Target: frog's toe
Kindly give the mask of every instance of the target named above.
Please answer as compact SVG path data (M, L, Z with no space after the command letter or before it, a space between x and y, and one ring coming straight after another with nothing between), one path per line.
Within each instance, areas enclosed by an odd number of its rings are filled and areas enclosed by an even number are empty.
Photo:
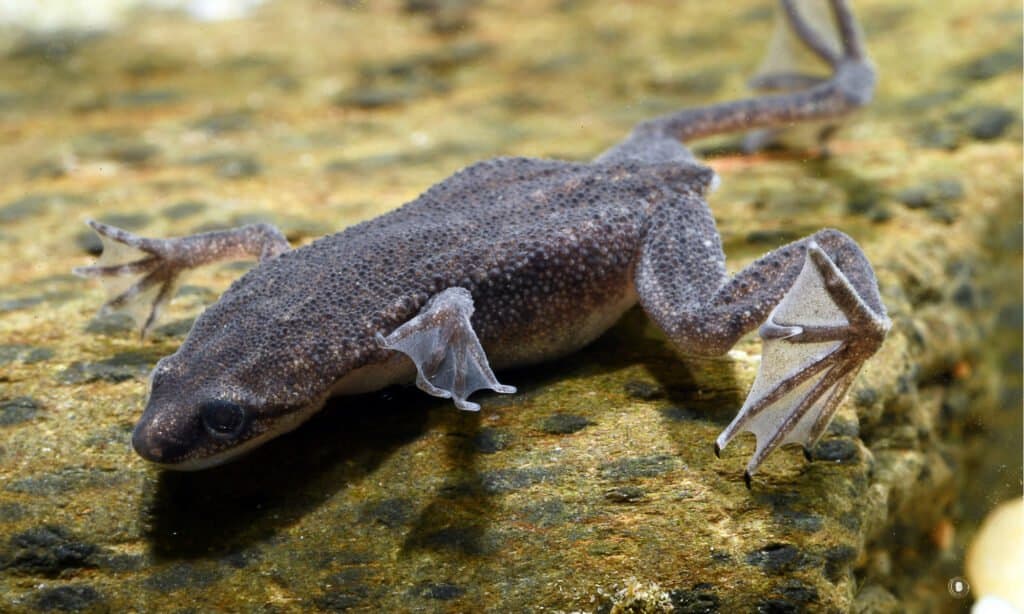
M473 302L470 294L465 288L448 288L431 299L418 315L399 327L388 336L377 335L377 342L380 347L405 353L414 363L417 369L417 386L429 394L443 398L452 398L458 408L467 411L478 411L480 406L466 400L475 390L490 389L500 393L514 393L516 388L499 383L490 367L485 353L471 325Z

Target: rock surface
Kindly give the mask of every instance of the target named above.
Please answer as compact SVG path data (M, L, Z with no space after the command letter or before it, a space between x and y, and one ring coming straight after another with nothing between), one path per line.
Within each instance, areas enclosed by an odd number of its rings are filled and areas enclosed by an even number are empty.
M741 477L751 440L715 460L710 444L736 411L756 371L760 342L749 337L722 359L679 358L638 311L585 351L554 364L502 375L521 392L511 397L481 396L483 412L469 415L410 389L336 400L307 426L232 465L196 474L161 473L130 453L127 440L143 403L147 369L178 346L192 320L240 271L239 266L213 266L190 276L158 334L144 344L116 320L92 320L103 293L67 272L93 260L81 219L120 219L145 235L170 236L257 220L276 222L295 244L389 210L466 164L501 153L588 159L653 113L742 95L772 26L767 0L720 3L523 2L505 6L467 2L348 3L303 1L268 3L249 20L201 25L173 15L148 16L119 31L58 46L62 53L28 54L16 39L4 39L0 70L0 336L0 611L557 611L636 612L961 611L971 600L949 596L947 581L962 574L963 548L989 508L1021 492L1021 240L1020 7L1009 1L855 2L881 75L877 102L834 138L829 159L794 151L740 157L734 136L702 144L723 183L711 199L733 270L775 246L829 225L853 234L875 264L895 327L808 462L795 450L774 454L747 492Z

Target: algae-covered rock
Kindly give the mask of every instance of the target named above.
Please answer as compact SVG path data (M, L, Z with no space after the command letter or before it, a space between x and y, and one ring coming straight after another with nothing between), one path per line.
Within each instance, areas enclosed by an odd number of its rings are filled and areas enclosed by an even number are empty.
M409 388L333 400L309 424L232 464L193 474L162 472L131 453L128 440L145 399L147 373L161 356L174 352L196 316L248 265L209 267L191 274L155 335L143 342L125 319L94 317L102 290L66 273L92 261L96 245L80 236L85 217L120 220L151 236L174 236L259 219L274 220L296 244L389 210L466 164L498 154L591 158L643 119L681 106L742 96L771 30L769 0L717 3L520 2L510 7L478 2L329 3L268 2L249 19L205 26L165 12L68 48L58 62L42 62L10 40L0 66L0 111L9 127L0 137L0 531L0 611L532 611L645 612L956 611L972 599L946 591L950 579L963 576L963 551L988 509L1021 492L1021 141L1019 61L1019 6L1004 0L918 3L895 8L881 0L856 1L881 78L875 102L835 136L826 158L798 150L740 156L733 137L702 144L723 184L709 199L734 271L775 246L826 227L838 227L858 240L875 266L894 327L879 353L867 363L822 441L808 455L787 448L772 455L747 490L741 474L754 442L743 437L718 460L711 442L736 413L757 369L761 343L750 335L722 358L679 357L638 309L584 351L547 365L501 374L518 395L479 395L483 411L472 415Z

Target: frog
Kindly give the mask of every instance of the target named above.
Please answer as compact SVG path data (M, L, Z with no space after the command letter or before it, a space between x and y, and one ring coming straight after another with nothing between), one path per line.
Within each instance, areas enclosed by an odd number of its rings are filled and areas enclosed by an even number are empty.
M494 372L561 358L593 342L637 304L681 355L721 356L756 327L763 339L762 360L746 401L713 444L716 456L741 432L753 432L757 445L744 471L746 486L768 456L783 445L813 446L823 434L863 364L877 352L891 326L873 268L860 246L840 230L825 229L771 251L731 276L708 200L719 179L684 143L725 132L770 130L800 122L834 123L870 102L877 78L848 0L811 0L828 6L808 17L807 0L779 0L779 19L829 71L825 76L782 71L759 75L757 96L685 109L639 123L623 140L586 162L506 156L471 164L395 210L294 249L273 225L258 224L173 238L145 238L104 223L89 221L104 245L99 261L74 273L103 281L111 295L100 311L125 310L132 314L144 338L174 295L183 273L201 265L243 258L259 260L196 319L182 345L152 369L144 411L133 430L132 447L142 458L168 470L198 470L224 463L300 426L332 397L366 393L410 382L431 396L451 399L460 411L480 410L468 397L481 389L511 395L517 388L500 382Z

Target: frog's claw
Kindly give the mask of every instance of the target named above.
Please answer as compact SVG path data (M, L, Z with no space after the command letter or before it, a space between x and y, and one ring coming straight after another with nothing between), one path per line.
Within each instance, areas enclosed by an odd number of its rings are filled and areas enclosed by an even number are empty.
M500 393L514 393L517 389L499 383L489 365L487 358L470 321L474 309L472 297L466 289L456 287L448 289L433 297L418 315L399 327L386 337L377 332L376 339L380 347L405 353L414 362L417 370L416 384L422 390L434 396L452 399L460 410L478 411L481 406L466 399L476 390L488 388Z
M795 282L759 330L764 342L761 364L748 398L735 419L719 436L715 445L716 453L723 449L741 430L754 433L757 440L756 451L747 466L746 475L753 475L767 456L780 445L796 443L808 448L815 444L829 423L838 405L864 361L876 352L891 325L887 316L875 312L859 295L846 276L817 244L812 242L808 247L804 264Z
M103 250L100 258L95 265L73 269L74 274L84 277L98 277L106 289L109 298L102 307L100 313L122 310L127 311L135 321L143 338L148 334L163 308L174 295L182 268L169 258L165 240L143 238L122 229L89 219L88 225L94 229L101 239Z

